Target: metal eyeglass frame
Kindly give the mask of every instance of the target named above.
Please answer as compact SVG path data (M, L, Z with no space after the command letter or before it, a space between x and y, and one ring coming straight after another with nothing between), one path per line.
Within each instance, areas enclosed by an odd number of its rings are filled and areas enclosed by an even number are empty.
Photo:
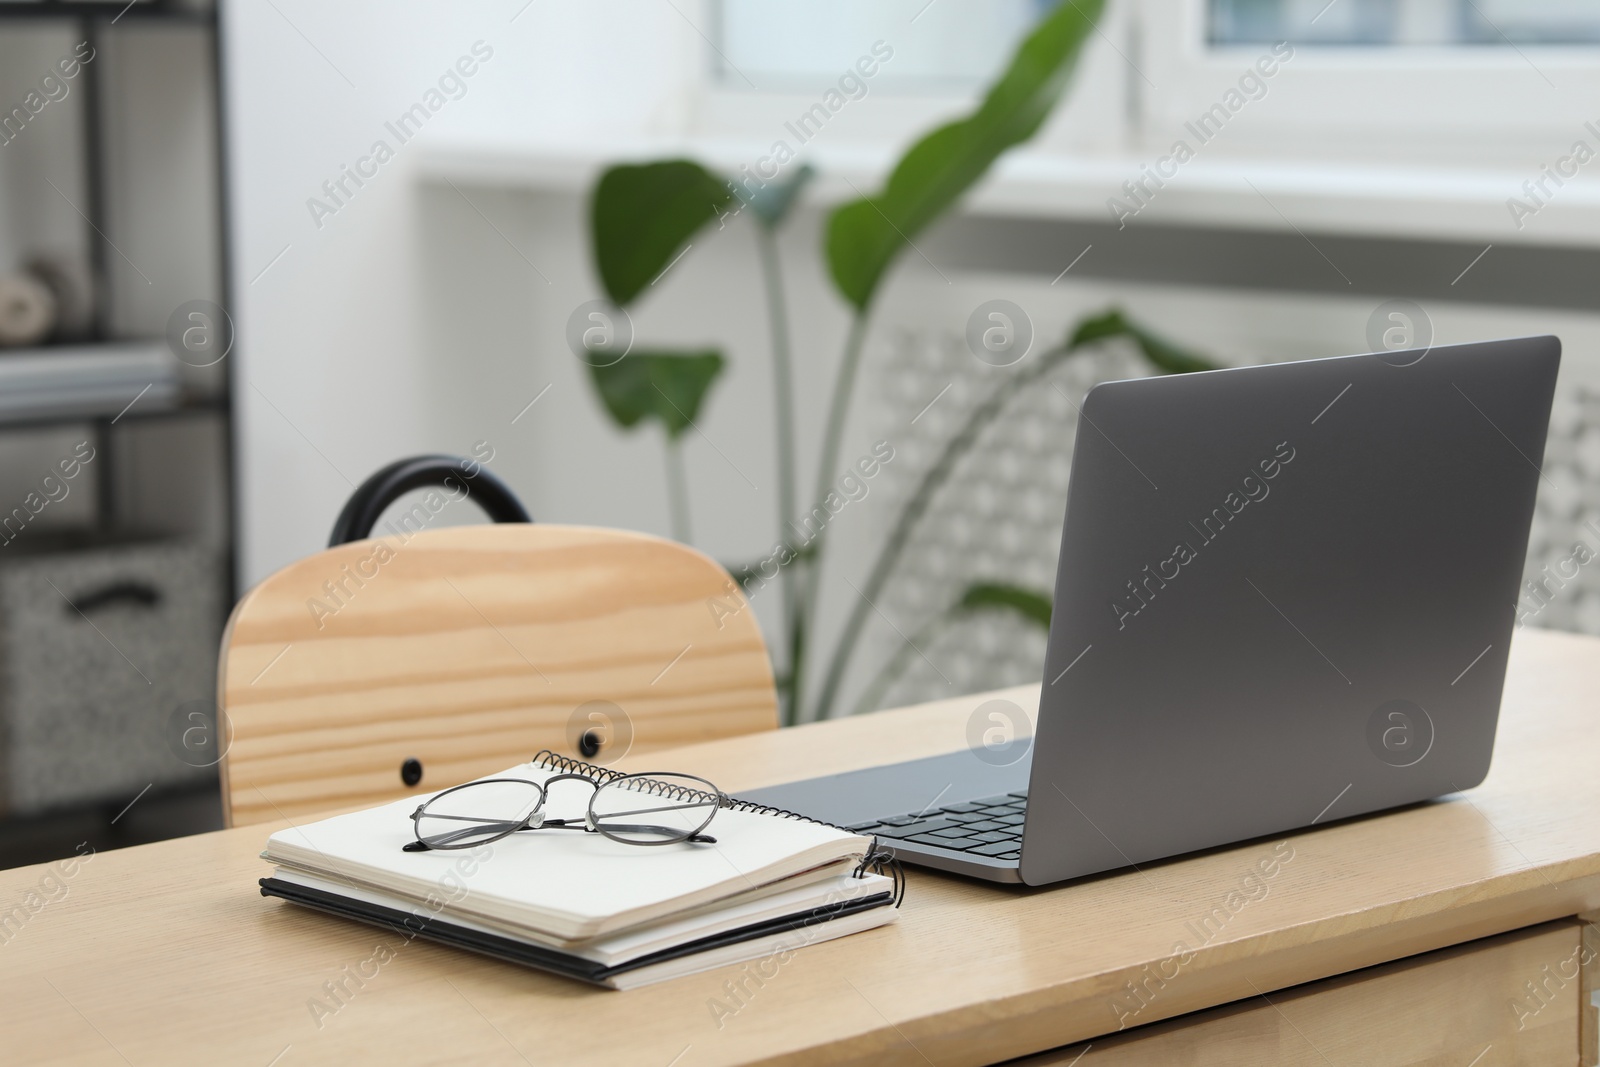
M524 779L506 778L484 779L459 785L439 792L418 807L411 815L416 840L402 848L412 852L471 848L499 841L519 831L544 828L576 830L600 835L621 843L648 847L686 842L714 844L717 838L702 833L721 808L730 806L731 799L712 783L698 776L673 772L643 772L604 780L578 773L557 774L540 783ZM705 786L704 795L715 802L708 804L706 818L690 832L665 827L633 824L607 824L605 820L614 816L596 816L594 802L603 789L629 781L650 781L662 777L698 782ZM469 842L437 844L422 838L421 821L430 806L445 796L475 787L496 783L507 783L530 786L538 793L538 800L527 816L516 821L433 814L431 818L471 822L472 826L461 831L462 836L473 836ZM551 784L566 780L576 780L590 784L592 791L583 822L563 819L545 819L544 809ZM616 835L626 833L670 834L661 840L640 840ZM483 832L498 825L499 831L488 837L480 836ZM647 814L651 808L635 812L622 812L617 815Z

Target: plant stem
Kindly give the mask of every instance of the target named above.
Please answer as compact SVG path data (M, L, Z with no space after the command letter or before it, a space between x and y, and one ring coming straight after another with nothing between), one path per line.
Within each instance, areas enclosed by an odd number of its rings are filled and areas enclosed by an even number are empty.
M674 540L684 544L691 544L689 506L685 463L681 445L677 438L669 435L664 449L666 465L670 521Z
M763 224L757 227L757 239L768 306L768 316L771 332L778 484L777 514L781 540L786 542L794 536L796 499L794 397L787 313L781 278L779 254L774 227ZM781 607L788 638L788 673L782 721L791 726L798 718L798 672L803 648L799 621L800 605L794 568L788 565L780 570Z
M869 317L867 308L862 308L853 318L846 339L825 425L822 449L813 501L821 503L829 492L842 440L843 429L866 335ZM820 577L823 565L826 527L817 531L792 640L796 655L790 670L792 698L794 702L794 721L798 721L804 689L806 642L816 612Z
M1050 371L1075 349L1069 343L1043 353L1035 364L997 388L971 413L959 432L950 439L934 464L928 469L903 508L860 590L831 658L815 708L815 718L828 717L869 611L895 567L916 526L929 507L935 494L949 478L957 462L976 442L981 432L1000 412L1015 394Z
M829 491L834 476L844 428L869 321L869 311L864 309L854 316L849 329L835 381L824 433L823 446L814 496L815 501L821 501Z

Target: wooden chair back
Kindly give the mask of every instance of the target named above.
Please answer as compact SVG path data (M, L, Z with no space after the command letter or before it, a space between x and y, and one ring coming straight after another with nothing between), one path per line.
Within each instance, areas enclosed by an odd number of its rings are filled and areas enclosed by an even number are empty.
M535 523L446 528L340 545L296 562L267 578L237 604L222 639L219 678L224 808L230 826L377 804L502 770L546 747L576 757L585 731L602 742L596 761L609 764L624 754L776 728L778 704L767 652L753 612L726 570L687 546L632 532Z

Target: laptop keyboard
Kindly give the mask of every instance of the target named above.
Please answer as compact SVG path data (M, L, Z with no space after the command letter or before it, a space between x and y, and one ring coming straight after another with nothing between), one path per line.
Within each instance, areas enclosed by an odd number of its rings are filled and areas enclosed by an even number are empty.
M1019 859L1027 795L1024 791L1000 795L847 827L854 832L874 835L889 842L902 841L1006 860Z

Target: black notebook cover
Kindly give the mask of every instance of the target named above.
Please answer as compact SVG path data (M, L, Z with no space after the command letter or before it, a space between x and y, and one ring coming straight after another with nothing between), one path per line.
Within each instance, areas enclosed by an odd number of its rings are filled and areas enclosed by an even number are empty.
M259 882L263 896L277 897L307 907L385 928L409 940L418 937L600 985L613 976L649 965L808 926L895 903L894 894L887 892L773 919L706 937L609 967L560 950L453 924L436 916L428 918L274 878L263 878Z

